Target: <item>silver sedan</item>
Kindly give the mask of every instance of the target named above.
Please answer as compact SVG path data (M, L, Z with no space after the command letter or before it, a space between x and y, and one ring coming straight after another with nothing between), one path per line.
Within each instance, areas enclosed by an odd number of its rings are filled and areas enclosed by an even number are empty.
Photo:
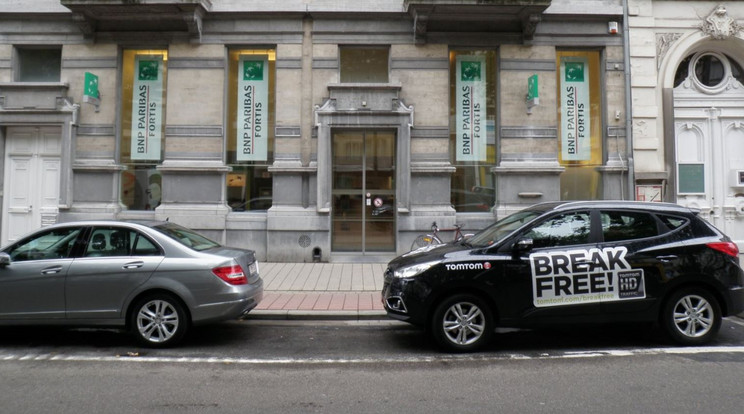
M164 347L174 345L184 337L190 326L239 318L254 308L263 297L263 282L252 250L225 247L189 229L167 221L86 221L58 224L43 228L0 250L0 325L56 325L118 327L129 329L141 344L152 347Z

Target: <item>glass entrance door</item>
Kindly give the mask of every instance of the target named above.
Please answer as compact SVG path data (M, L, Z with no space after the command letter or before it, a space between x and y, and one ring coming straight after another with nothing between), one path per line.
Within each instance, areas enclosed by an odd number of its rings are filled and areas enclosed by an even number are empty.
M391 131L333 131L332 136L333 187L332 236L332 251L337 252L395 252L395 133Z

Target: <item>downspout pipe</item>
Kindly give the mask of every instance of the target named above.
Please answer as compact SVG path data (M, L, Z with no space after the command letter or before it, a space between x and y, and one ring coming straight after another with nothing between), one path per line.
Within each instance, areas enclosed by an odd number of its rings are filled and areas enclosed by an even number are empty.
M629 29L629 0L623 0L623 32L624 56L625 98L625 111L626 117L625 122L626 144L626 154L628 173L628 180L627 184L628 192L628 200L635 200L635 185L633 142L633 125L631 76L630 48Z

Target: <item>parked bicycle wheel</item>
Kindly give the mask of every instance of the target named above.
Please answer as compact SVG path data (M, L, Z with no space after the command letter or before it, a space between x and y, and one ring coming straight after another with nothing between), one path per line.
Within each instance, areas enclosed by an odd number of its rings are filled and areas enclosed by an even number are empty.
M435 238L431 235L420 235L412 242L411 250L413 250L433 244L439 244L440 242Z

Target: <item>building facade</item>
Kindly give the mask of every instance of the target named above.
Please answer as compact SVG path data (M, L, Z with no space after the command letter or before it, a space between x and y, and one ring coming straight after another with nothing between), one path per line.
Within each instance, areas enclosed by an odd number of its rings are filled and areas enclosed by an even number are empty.
M734 239L744 251L744 69L744 2L736 1L720 2L708 1L628 0L632 97L632 129L635 179L639 197L657 198L701 209L703 216Z
M444 228L462 222L466 231L479 229L508 213L537 202L578 199L634 199L633 156L626 132L630 125L624 1L620 0L380 0L372 2L316 0L256 1L220 0L0 0L0 145L3 244L47 223L90 218L167 219L191 227L225 244L255 249L260 259L272 261L328 261L384 259L408 251L414 238L435 223ZM642 184L666 184L663 149L641 140ZM635 10L651 2L635 1Z

